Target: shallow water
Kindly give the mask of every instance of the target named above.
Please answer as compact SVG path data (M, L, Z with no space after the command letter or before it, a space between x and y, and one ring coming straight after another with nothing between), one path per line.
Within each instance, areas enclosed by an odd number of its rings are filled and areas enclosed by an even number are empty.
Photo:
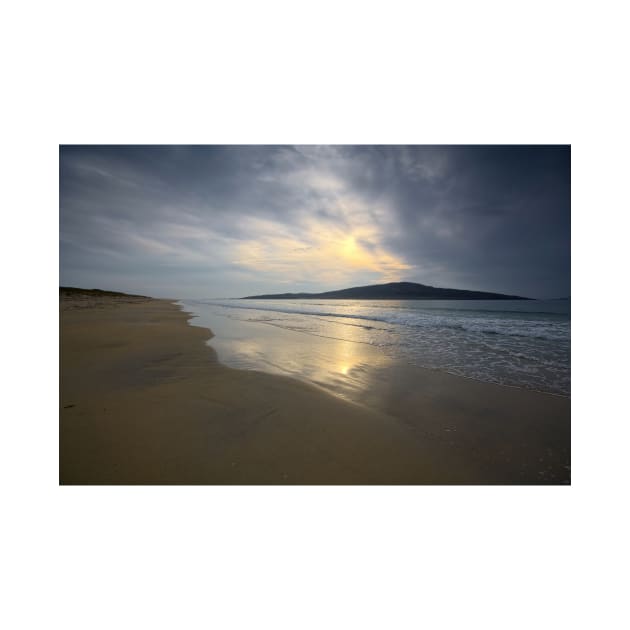
M375 368L406 364L435 369L483 381L564 395L570 394L570 301L454 301L422 300L386 301L347 300L211 300L182 300L183 307L197 317L191 323L211 328L215 336L209 343L217 352L220 360L228 366L245 369L255 369L299 377L330 389L341 395L356 399L361 390L369 387L368 373Z

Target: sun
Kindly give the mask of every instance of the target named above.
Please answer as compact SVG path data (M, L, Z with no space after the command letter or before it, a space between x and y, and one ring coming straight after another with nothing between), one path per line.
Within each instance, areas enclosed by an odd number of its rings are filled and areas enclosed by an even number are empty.
M353 236L348 236L342 243L342 254L348 258L352 258L357 255L358 248L355 237Z

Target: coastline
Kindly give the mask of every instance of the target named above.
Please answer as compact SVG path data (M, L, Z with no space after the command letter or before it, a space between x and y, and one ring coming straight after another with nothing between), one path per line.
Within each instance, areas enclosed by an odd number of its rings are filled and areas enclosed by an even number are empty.
M382 389L374 388L360 405L337 398L317 387L289 377L229 368L219 363L213 349L205 343L213 335L209 329L188 324L191 315L169 300L101 298L101 302L73 309L72 300L61 302L60 475L61 484L493 484L570 483L570 400L479 382L426 369L421 377L400 371L383 373Z
M250 369L283 374L323 385L338 395L340 389L355 390L367 389L375 366L403 364L489 383L570 397L570 309L558 307L547 301L523 308L513 300L497 307L496 301L399 301L363 303L360 299L337 304L333 299L312 304L307 300L291 302L257 301L247 305L235 304L229 300L181 300L185 308L195 314L194 324L210 327L216 335L211 344L224 364L237 369ZM337 375L343 383L335 382Z

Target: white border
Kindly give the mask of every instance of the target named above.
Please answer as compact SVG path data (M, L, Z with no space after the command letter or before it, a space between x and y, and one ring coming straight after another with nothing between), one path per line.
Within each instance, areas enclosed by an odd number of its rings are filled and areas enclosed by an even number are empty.
M620 3L507 2L347 2L260 2L13 3L4 13L3 56L5 60L4 241L6 379L3 446L5 583L4 627L47 628L417 628L501 628L620 627L627 618L621 592L628 523L624 508L628 430L624 410L625 317L626 233L616 223L626 204L628 100L623 91L628 44ZM573 380L574 486L569 488L58 488L57 465L57 144L74 143L573 143Z

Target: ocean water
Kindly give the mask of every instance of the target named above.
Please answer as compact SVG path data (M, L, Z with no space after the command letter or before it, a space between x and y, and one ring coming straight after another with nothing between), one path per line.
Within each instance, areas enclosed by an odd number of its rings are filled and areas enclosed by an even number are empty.
M477 380L568 396L570 392L570 300L499 301L409 300L398 301L334 300L222 300L201 299L181 301L182 306L196 317L191 323L211 328L215 336L209 343L217 352L220 360L229 366L288 374L325 386L331 386L343 395L344 388L355 391L364 385L360 375L371 367L386 367L393 364L406 364L439 370Z

